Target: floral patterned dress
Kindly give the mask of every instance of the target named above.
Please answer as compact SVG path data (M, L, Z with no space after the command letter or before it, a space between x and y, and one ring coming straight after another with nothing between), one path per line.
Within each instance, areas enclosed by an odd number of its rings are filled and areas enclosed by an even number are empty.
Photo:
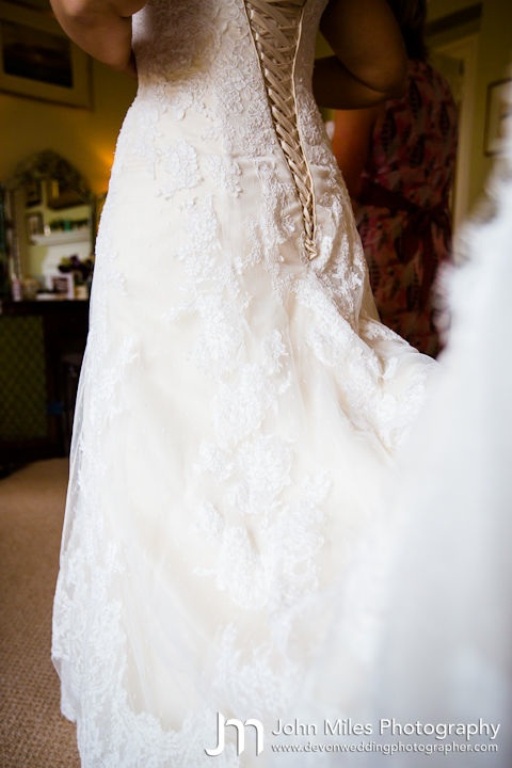
M358 199L357 223L369 265L371 284L382 321L423 352L434 356L440 351L439 339L435 324L435 279L439 264L449 257L451 240L450 194L453 182L457 143L457 108L447 83L429 63L422 61L410 61L406 94L401 98L388 101L374 126L369 159L364 170L362 192Z

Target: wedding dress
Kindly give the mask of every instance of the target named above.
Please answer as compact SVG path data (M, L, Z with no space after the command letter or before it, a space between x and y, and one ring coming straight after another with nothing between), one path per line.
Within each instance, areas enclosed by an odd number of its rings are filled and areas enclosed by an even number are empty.
M60 571L54 609L53 657L62 681L62 712L76 723L84 768L151 768L264 765L276 717L293 718L293 703L303 676L338 608L331 598L333 587L350 572L352 558L367 531L384 512L382 498L395 452L420 409L433 364L377 321L347 192L340 177L310 88L316 31L326 0L150 0L132 24L140 87L122 127L98 239L89 336L79 389ZM204 752L218 744L218 714L244 722L254 718L265 725L266 748L258 757L226 729L226 747L215 760Z

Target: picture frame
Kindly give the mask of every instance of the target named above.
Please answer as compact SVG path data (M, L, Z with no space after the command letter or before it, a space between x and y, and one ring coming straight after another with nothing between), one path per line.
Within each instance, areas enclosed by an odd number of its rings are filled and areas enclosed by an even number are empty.
M35 235L44 235L44 223L43 214L40 212L31 212L26 214L25 221L26 219L26 226L27 236L30 241Z
M19 96L37 99L75 107L91 108L91 91L90 58L68 39L50 12L16 6L4 0L0 0L0 91Z
M75 292L74 277L72 273L65 273L67 274L54 275L50 277L51 291L59 298L70 300L75 299Z
M484 151L487 156L493 156L501 154L503 150L505 140L512 130L512 108L506 96L508 89L512 87L512 78L508 78L490 83L488 87L487 97L485 130L484 147Z

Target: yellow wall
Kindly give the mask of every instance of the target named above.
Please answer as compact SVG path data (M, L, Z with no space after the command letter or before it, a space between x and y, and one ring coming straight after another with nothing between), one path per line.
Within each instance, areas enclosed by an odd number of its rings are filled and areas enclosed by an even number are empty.
M118 131L135 92L135 83L125 76L112 71L100 64L91 62L93 106L90 110L68 107L0 93L0 182L6 180L13 172L17 163L33 153L47 149L51 149L59 153L77 167L88 181L94 193L99 194L106 190Z

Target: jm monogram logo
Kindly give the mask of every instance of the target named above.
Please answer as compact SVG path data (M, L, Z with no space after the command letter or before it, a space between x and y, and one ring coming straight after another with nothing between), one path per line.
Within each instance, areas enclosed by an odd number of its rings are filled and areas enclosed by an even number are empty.
M256 753L257 757L264 749L264 731L262 721L255 719L249 719L244 722L235 718L226 719L222 713L217 713L217 735L218 741L217 746L213 749L204 749L205 753L210 756L218 756L225 750L225 732L227 726L232 726L236 728L237 732L237 755L241 755L245 749L245 729L248 725L254 727L256 732Z

